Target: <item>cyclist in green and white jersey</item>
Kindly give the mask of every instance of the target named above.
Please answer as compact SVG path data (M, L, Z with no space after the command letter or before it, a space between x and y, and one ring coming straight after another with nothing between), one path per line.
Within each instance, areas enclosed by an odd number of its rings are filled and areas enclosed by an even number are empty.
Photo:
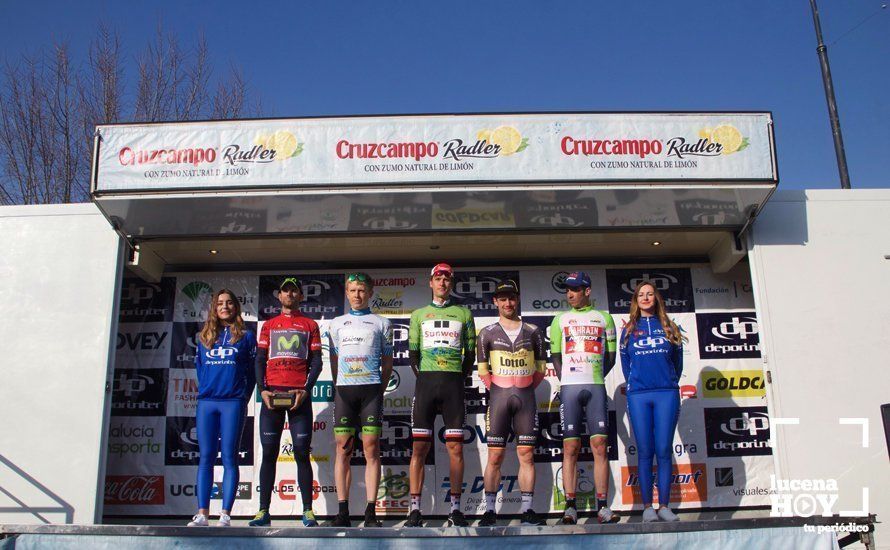
M563 524L574 524L577 520L576 496L577 462L581 446L582 424L585 420L594 458L594 477L598 520L602 523L610 523L619 520L607 505L607 492L609 472L607 454L608 430L607 404L604 378L614 365L616 357L616 338L614 321L608 312L594 310L590 303L590 278L585 272L573 272L565 280L567 302L574 308L555 317L550 328L551 348L551 359L560 381L560 415L563 439L563 482L566 500Z
M411 508L406 526L417 527L423 525L420 504L424 475L424 462L432 444L434 421L437 414L442 413L445 430L445 438L450 462L451 510L448 521L452 526L466 526L467 522L460 509L464 465L463 454L463 429L465 422L464 383L474 364L476 331L472 315L468 309L451 303L450 298L453 285L453 269L447 264L441 263L432 268L429 284L433 294L432 304L412 312L409 330L409 360L417 378L412 414L413 452L410 465Z

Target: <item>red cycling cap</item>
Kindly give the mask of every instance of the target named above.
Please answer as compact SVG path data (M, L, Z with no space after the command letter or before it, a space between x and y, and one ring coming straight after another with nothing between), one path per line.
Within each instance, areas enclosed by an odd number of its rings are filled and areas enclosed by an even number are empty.
M443 274L449 277L453 278L453 269L449 264L445 263L440 263L432 268L430 277L434 277L438 274Z

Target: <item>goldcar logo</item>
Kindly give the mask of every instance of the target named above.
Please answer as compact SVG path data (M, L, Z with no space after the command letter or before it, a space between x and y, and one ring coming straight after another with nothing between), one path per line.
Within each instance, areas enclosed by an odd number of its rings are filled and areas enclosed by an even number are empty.
M765 397L765 379L761 370L750 370L728 371L706 370L701 372L703 398Z

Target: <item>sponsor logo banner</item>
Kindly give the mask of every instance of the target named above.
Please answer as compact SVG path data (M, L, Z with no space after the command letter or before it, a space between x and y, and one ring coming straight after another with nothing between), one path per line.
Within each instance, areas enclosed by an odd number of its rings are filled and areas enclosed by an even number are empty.
M273 486L273 492L281 501L293 501L297 499L301 489L294 479L283 479ZM312 498L313 502L317 500L324 494L336 494L336 487L333 485L321 485L317 480L313 480ZM257 491L259 490L259 486L257 486Z
M196 373L196 369L179 369L171 368L169 371L167 401L167 416L195 416L197 408L198 385Z
M687 180L775 180L771 138L771 116L767 113L676 114L642 113L573 114L534 114L337 118L213 122L205 125L163 124L147 128L135 126L104 126L97 129L103 139L97 170L99 191L268 186L303 187L373 183L455 182L478 181L491 182Z
M411 423L411 415L395 415L387 412L383 417L382 433L380 437L380 447L381 463L385 466L409 466L412 452ZM351 464L364 464L363 454L359 452L361 441L357 441ZM431 450L426 456L425 465L433 465L435 453Z
M116 339L115 369L140 369L165 368L169 366L171 343L171 323L163 322L155 322L151 323L120 323Z
M629 313L633 293L638 284L645 282L650 282L659 290L665 302L667 312L691 312L695 309L690 272L689 268L644 268L642 269L607 269L606 273L609 308L610 313Z
M295 275L301 281L303 292L303 301L300 305L301 312L306 316L316 320L331 319L344 313L345 280L343 274L314 274L312 275ZM259 315L261 320L267 320L281 314L281 306L277 297L280 283L285 278L294 275L287 274L259 276Z
M704 408L706 439L708 448L706 453L710 457L730 457L768 455L772 454L770 439L770 422L766 407L728 407L724 408Z
M198 465L200 454L196 421L195 417L166 417L166 447L165 464L169 466ZM254 417L246 417L240 440L238 454L238 461L240 465L245 466L254 464L253 435ZM221 453L217 450L214 465L222 465Z
M164 476L158 475L109 475L105 477L104 500L104 505L161 505L165 504L164 481Z
M358 205L352 204L349 225L349 231L379 231L402 230L424 230L430 228L430 218L431 210L428 205L373 206Z
M116 370L112 383L112 395L111 414L119 416L164 416L166 412L165 398L167 393L168 377L168 369L142 369L138 370Z
M432 213L432 229L441 229L456 228L460 229L473 228L515 228L515 220L513 214L507 210L506 206L503 202L485 203L478 201L473 201L467 205L454 208L443 205L434 205Z
M695 267L691 269L693 286L696 303L696 311L703 312L710 310L722 311L727 310L754 310L753 288L750 279L750 274L747 264L741 262L728 272L720 274L713 273L710 267Z
M755 312L703 313L696 314L699 342L699 354L702 359L723 359L756 358L760 357L759 326Z
M134 322L158 322L171 321L173 317L173 305L175 290L175 278L164 277L157 283L148 283L137 278L124 278L121 286L119 322L123 323Z
M190 369L195 368L195 361L197 352L198 336L203 327L203 323L193 322L174 322L172 326L172 334L171 357L170 364L171 368Z
M711 368L706 368L701 373L702 394L704 398L765 397L765 378L762 370L718 370Z
M674 464L672 468L671 493L670 499L671 503L706 503L708 499L708 487L706 465L701 463L691 464ZM638 468L634 466L621 466L621 492L623 504L642 504ZM653 499L658 500L658 488L653 486ZM655 480L657 467L653 467L653 480Z
M409 340L410 318L392 318L393 340L393 361L394 367L406 367L410 366L409 355Z
M474 316L498 316L497 309L492 300L497 285L510 278L520 284L518 271L456 271L454 279L454 286L452 292L452 300L457 304L467 307Z
M113 473L146 471L157 472L163 469L164 435L164 419L160 417L113 417L109 425L107 446L108 466L109 471Z
M598 223L598 217L597 204L595 198L573 198L579 192L569 191L557 191L556 202L550 203L546 202L530 201L517 205L516 218L521 227L536 226L554 228L567 228L591 226L596 227Z
M206 320L213 294L217 291L224 288L228 289L235 293L241 307L243 317L245 321L256 321L258 300L257 293L257 278L253 276L195 274L197 275L181 275L177 277L177 288L174 321L183 322L202 322Z
M706 199L675 200L675 205L680 223L685 226L692 225L736 225L742 222L742 215L735 202Z
M410 505L410 493L408 472L406 468L402 468L384 467L382 473L375 504L375 510L377 514L402 516L408 512Z
M421 271L410 270L398 272L390 271L372 271L368 274L374 279L374 292L369 305L374 313L386 316L410 316L412 311L425 305L430 302L430 290L428 284L428 275ZM404 323L407 325L407 318Z
M168 486L168 492L171 497L196 497L196 485L185 483L170 483ZM236 488L235 499L240 500L248 500L252 498L252 482L239 482ZM222 481L216 481L211 487L210 498L214 500L221 500L223 496L222 489Z

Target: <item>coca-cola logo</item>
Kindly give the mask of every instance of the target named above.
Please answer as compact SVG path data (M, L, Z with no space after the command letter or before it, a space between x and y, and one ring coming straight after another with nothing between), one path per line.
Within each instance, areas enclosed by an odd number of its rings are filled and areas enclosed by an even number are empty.
M156 475L133 476L125 475L108 475L105 479L104 501L105 505L163 505L165 497L164 488L164 477Z

